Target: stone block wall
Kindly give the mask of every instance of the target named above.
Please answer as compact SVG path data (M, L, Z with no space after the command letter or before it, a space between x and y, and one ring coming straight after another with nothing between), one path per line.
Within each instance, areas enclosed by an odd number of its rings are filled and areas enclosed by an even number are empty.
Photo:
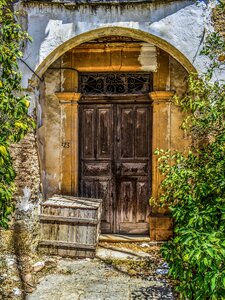
M217 6L213 11L213 17L212 17L214 24L215 30L218 32L225 38L225 10L219 9Z
M20 143L14 144L11 148L11 153L15 170L17 175L15 180L16 190L13 198L16 208L11 220L9 230L0 230L0 253L7 251L12 252L16 251L17 244L23 244L25 249L29 252L35 250L37 243L37 239L39 227L38 220L38 206L41 200L40 172L36 138L35 134L35 130L31 130Z
M11 149L11 153L13 157L14 166L17 174L15 182L17 188L14 196L16 199L20 199L25 198L29 196L29 200L33 203L37 203L39 198L40 190L40 176L39 163L38 152L37 147L36 134L35 130L31 130L20 143L13 145Z
M16 144L11 147L11 154L13 158L14 167L17 174L15 181L16 187L16 191L14 195L16 210L11 221L9 230L0 229L0 299L25 299L25 293L32 291L34 287L31 273L33 260L35 260L37 255L36 250L39 236L38 205L41 200L40 171L36 137L36 130L31 130L20 143Z

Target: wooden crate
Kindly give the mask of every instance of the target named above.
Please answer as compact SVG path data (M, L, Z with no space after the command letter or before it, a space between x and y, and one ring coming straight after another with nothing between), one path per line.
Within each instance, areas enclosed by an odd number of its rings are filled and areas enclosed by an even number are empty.
M55 196L50 198L41 205L40 224L41 222L41 239L39 243L39 251L45 254L52 255L58 255L64 257L94 257L99 236L100 228L102 205L102 200L100 199L83 198L68 196Z

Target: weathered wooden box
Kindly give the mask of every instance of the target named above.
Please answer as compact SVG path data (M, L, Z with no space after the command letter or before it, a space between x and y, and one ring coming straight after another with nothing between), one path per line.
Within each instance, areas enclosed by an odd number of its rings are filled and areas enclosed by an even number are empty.
M41 222L41 239L39 243L39 252L50 255L58 255L64 257L94 257L99 236L100 228L102 205L102 199L81 198L69 196L55 196L50 198L41 205L40 224Z

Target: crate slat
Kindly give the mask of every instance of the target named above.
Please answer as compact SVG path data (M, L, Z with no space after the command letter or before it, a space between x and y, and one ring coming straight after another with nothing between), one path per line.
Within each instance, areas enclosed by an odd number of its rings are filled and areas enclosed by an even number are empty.
M40 215L40 221L56 222L57 221L61 223L68 223L81 224L86 225L84 224L91 225L96 225L98 224L98 220L89 218L91 219L82 218L84 219L78 218L68 217L58 216Z
M56 241L44 240L40 242L41 247L42 246L52 246L57 247L68 248L81 249L94 250L96 249L96 245L94 244L88 244L70 243L71 242Z

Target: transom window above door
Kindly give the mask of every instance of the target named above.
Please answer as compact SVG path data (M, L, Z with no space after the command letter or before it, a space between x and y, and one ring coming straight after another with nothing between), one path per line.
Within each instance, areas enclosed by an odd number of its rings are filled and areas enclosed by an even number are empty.
M79 73L79 92L83 94L89 95L104 94L102 95L123 94L144 94L148 93L152 91L152 73Z

